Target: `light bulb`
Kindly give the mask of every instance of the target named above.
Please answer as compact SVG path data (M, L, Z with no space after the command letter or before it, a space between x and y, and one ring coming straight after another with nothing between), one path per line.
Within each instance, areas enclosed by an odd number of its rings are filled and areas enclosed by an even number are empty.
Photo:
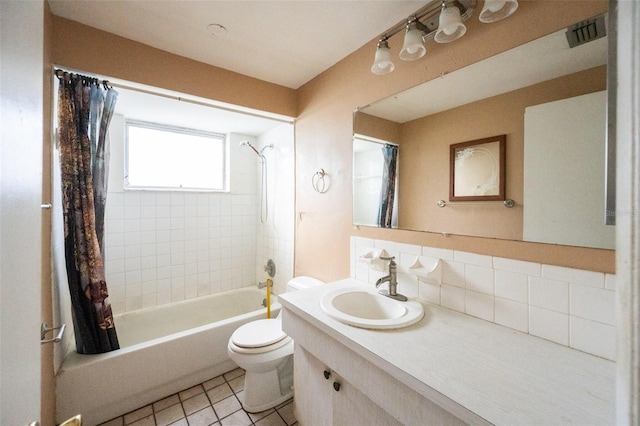
M375 74L380 75L391 73L395 67L391 60L391 56L388 44L386 40L379 42L375 55L374 62L371 68L371 72Z
M423 33L417 26L415 22L411 22L407 27L405 35L403 47L399 55L401 60L408 61L419 59L425 55L426 51L422 38Z
M466 28L462 21L459 8L454 6L450 6L442 9L439 19L439 25L433 40L439 43L445 43L453 41L463 36L466 32Z
M479 20L484 23L492 23L504 19L512 14L517 10L518 6L517 0L485 0L485 3L479 15Z

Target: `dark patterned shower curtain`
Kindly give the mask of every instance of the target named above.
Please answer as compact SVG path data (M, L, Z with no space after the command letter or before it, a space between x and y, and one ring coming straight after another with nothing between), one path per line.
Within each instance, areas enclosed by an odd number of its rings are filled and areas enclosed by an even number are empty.
M96 354L118 349L119 345L109 301L101 247L104 233L104 216L107 188L109 148L106 135L117 97L117 92L103 83L104 91L97 79L56 70L59 82L58 99L58 126L57 141L60 159L64 224L66 269L71 300L77 352L81 354Z
M382 182L380 196L378 219L378 227L391 228L392 224L395 196L397 164L398 147L390 144L385 144L382 149L383 158L384 158Z

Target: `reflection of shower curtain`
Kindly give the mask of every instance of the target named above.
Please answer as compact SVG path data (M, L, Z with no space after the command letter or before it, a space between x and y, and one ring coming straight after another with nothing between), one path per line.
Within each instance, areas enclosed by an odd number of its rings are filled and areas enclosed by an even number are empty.
M382 181L378 217L378 227L391 228L392 222L395 193L398 147L390 144L385 144L382 150L384 160Z
M56 71L59 80L58 101L58 146L60 159L63 205L66 267L71 300L77 352L83 354L103 353L119 348L108 293L101 250L104 225L104 210L107 188L108 148L106 134L118 93L105 85L106 96L96 79Z

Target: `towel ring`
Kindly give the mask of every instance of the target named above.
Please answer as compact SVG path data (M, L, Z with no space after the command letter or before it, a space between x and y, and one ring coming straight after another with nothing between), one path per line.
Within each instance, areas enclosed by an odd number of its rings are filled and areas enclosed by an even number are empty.
M315 191L322 194L328 190L329 186L326 180L328 178L328 174L323 170L325 169L321 169L315 173L312 177L312 186Z

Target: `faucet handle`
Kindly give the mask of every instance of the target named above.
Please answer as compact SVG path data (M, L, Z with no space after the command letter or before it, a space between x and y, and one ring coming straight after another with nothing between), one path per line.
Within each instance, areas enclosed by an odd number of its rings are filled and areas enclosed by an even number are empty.
M394 260L395 258L395 256L387 256L389 257L384 256L380 256L379 258L386 261L386 260L390 261L389 264L389 266L395 265L396 264Z

